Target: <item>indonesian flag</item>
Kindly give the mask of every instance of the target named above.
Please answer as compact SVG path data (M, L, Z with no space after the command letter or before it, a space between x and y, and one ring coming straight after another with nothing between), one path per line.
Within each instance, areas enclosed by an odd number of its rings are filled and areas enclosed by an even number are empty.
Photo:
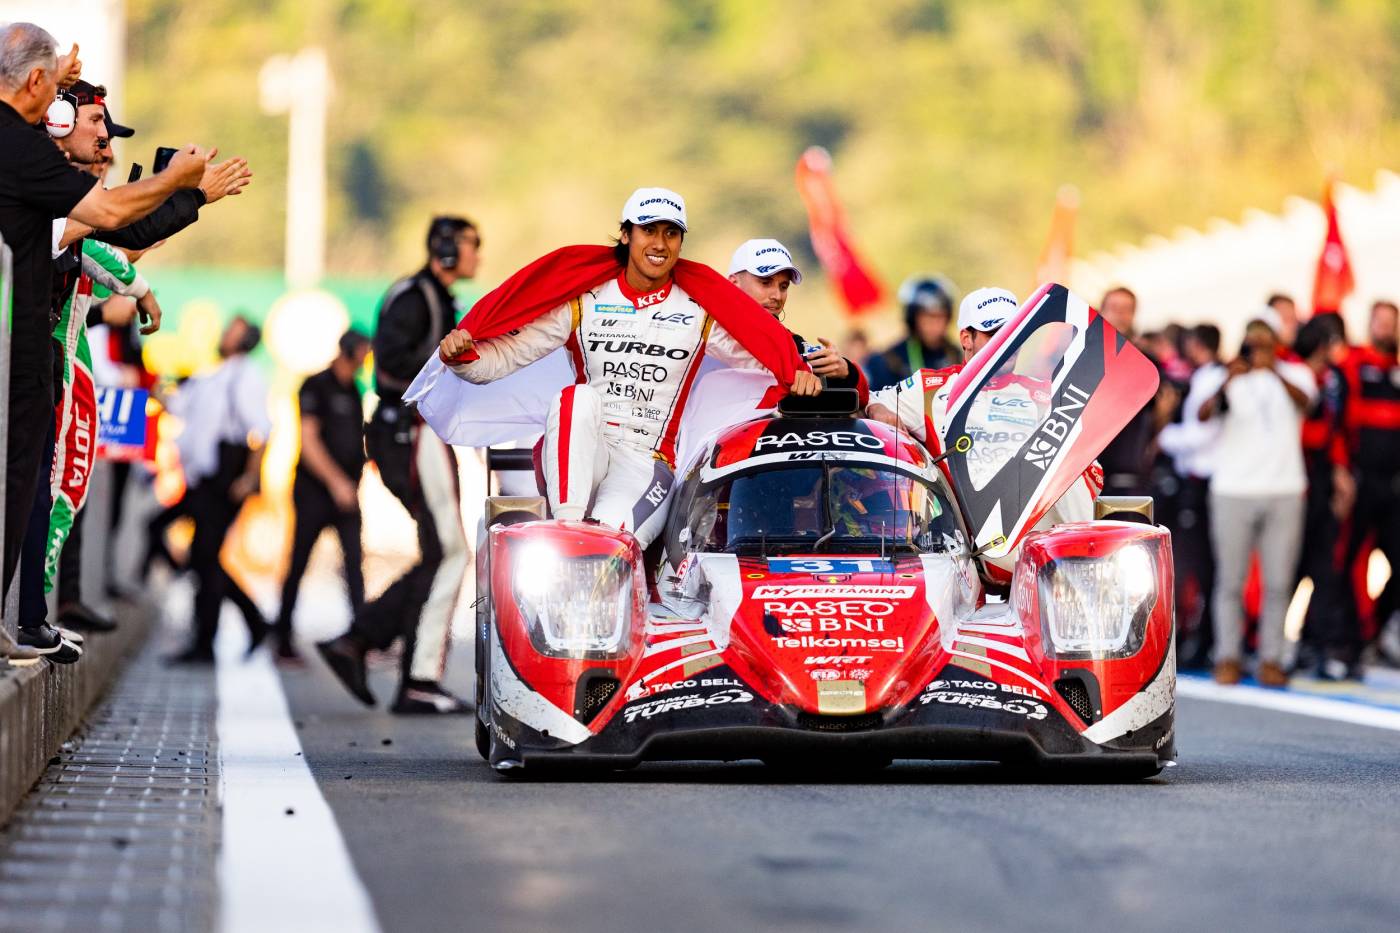
M832 162L830 154L822 147L811 147L805 151L797 163L796 182L799 194L807 210L811 243L823 269L834 285L838 295L851 315L857 315L879 304L883 296L884 288L862 262L851 246L844 213L831 177Z
M1324 190L1323 205L1327 220L1327 232L1322 251L1318 261L1313 294L1313 310L1315 314L1339 312L1343 299L1354 290L1354 279L1348 255L1340 233L1339 222L1334 199L1335 178L1329 177Z
M563 388L578 378L562 348L498 381L483 385L469 383L449 371L435 350L404 394L404 401L416 404L418 414L447 444L475 447L533 439L543 431L549 406ZM750 379L720 379L705 391L712 370L722 369L716 361L705 359L682 415L682 428L694 412L717 407L736 420L748 416L759 406L771 408L791 384L797 371L807 369L786 329L743 292L710 267L680 259L673 274L675 282L767 369ZM554 251L518 271L477 302L457 325L482 341L511 332L570 299L620 274L610 249L599 246L570 246ZM478 357L473 349L452 362L468 362Z
M1069 281L1069 264L1073 254L1073 239L1079 199L1078 189L1072 185L1062 185L1057 193L1048 237L1044 248L1038 260L1034 284Z

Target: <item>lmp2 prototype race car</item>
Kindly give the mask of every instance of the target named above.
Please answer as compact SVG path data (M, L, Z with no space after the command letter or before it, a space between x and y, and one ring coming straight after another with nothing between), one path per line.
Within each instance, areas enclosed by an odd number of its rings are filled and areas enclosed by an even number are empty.
M648 760L743 760L830 767L883 765L894 759L979 760L1038 766L1091 765L1118 777L1150 777L1174 760L1175 671L1172 562L1168 532L1147 522L1101 520L1031 529L1157 388L1155 367L1086 304L1060 286L1044 286L956 378L948 398L944 454L936 458L904 432L855 415L854 397L828 390L813 403L791 399L776 412L725 428L700 447L676 485L657 568L649 568L632 535L592 523L521 519L540 502L491 500L477 570L478 748L497 771L631 767ZM983 562L1018 549L1011 581L996 583Z

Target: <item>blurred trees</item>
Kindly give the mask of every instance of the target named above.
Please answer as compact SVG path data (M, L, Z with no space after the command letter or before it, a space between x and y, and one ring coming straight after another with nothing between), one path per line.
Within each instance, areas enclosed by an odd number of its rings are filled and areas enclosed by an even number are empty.
M206 140L251 159L258 177L246 195L171 245L161 262L223 262L274 267L281 264L286 125L257 107L257 74L265 57L313 43L327 47L338 87L331 108L332 272L395 274L420 261L425 220L432 211L464 211L484 226L486 280L495 280L550 246L609 237L623 198L639 183L672 186L688 197L694 232L686 254L721 266L742 238L771 234L806 252L805 219L791 182L796 156L810 143L829 147L859 246L892 285L910 270L942 270L964 289L995 281L1025 291L1059 184L1072 181L1084 193L1077 242L1083 252L1256 206L1274 210L1288 193L1315 197L1328 166L1364 185L1400 144L1400 6L1375 0L1003 0L883 0L877 3L698 0L629 4L563 0L298 0L130 0L128 115L143 144L119 143L138 162L154 145ZM831 304L820 288L800 293L798 321Z

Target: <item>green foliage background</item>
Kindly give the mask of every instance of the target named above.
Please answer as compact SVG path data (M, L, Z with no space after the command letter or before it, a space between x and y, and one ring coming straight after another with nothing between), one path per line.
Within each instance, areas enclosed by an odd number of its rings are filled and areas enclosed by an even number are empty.
M624 198L636 184L670 185L687 196L693 223L686 255L720 265L744 237L772 234L806 253L805 217L791 181L796 157L810 143L830 148L857 243L892 287L910 270L942 270L965 289L993 281L1024 291L1047 229L1054 191L1068 181L1082 190L1078 254L1257 206L1274 210L1288 193L1316 197L1328 167L1364 185L1400 144L1400 4L1359 0L1005 0L875 0L867 2L508 0L129 0L128 120L149 144L197 141L249 157L257 173L252 189L151 258L165 264L281 266L286 122L258 108L257 73L265 58L316 43L326 48L336 77L330 127L331 274L391 276L419 263L425 218L433 211L462 211L481 222L486 240L481 279L491 283L553 245L607 238ZM798 323L835 313L826 290L809 286L794 296Z

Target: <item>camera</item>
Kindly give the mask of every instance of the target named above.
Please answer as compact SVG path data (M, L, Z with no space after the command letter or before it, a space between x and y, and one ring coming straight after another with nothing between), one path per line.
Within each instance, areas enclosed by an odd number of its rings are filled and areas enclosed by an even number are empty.
M173 157L179 150L173 147L157 147L155 155L152 164L152 170L153 174L157 174L161 172L166 168Z

